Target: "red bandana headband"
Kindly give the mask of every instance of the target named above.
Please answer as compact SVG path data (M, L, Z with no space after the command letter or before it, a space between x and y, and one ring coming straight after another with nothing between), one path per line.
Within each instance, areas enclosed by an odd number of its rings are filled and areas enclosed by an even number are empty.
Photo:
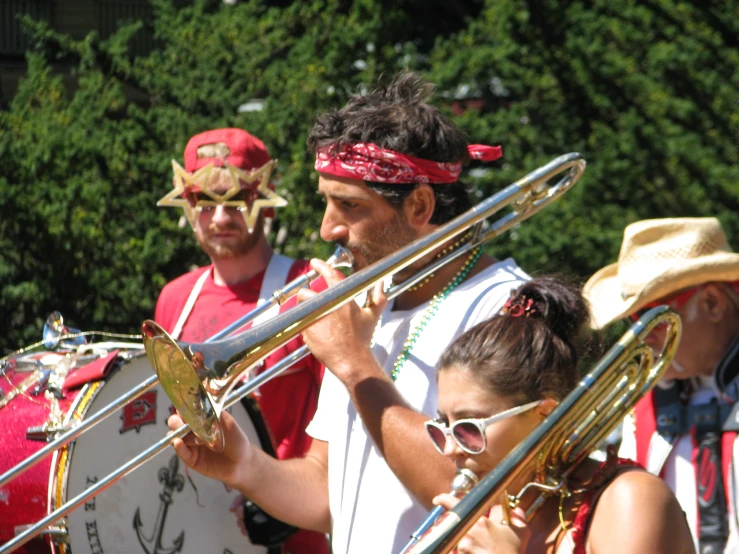
M462 164L458 163L432 161L381 148L373 143L357 143L344 146L336 153L331 145L321 149L317 152L315 168L318 172L333 176L384 183L408 184L412 183L449 184L456 182L461 172ZM468 150L470 157L475 160L492 161L499 159L502 155L501 146L469 145Z

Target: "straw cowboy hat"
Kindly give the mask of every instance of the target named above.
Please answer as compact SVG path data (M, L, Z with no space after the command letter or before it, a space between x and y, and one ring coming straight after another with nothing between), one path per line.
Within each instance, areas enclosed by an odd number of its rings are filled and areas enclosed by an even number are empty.
M597 329L637 311L648 304L680 290L709 282L739 280L739 254L732 251L722 227L716 218L670 218L639 221L626 227L618 261L600 270L591 277L585 285L583 291L591 306L593 327Z

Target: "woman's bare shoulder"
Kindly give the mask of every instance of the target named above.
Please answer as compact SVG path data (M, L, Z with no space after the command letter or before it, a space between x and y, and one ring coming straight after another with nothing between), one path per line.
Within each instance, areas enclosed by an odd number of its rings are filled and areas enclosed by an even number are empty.
M621 470L621 472L607 484L602 493L592 517L588 539L588 551L593 554L608 554L617 552L678 554L694 552L693 541L684 515L675 496L661 479L641 469Z
M669 487L659 477L655 476L640 468L628 468L620 471L606 486L601 495L600 505L614 503L631 503L635 501L641 501L649 498L657 502L672 503L677 501Z

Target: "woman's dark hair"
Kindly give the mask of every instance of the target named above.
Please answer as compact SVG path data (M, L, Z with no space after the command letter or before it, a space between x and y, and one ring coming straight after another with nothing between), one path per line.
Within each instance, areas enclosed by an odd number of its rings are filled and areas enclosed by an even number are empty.
M343 146L363 142L372 143L382 148L433 161L465 164L469 161L468 140L465 134L435 108L426 103L433 90L433 85L425 81L414 72L403 72L386 85L380 85L371 92L352 96L344 108L328 112L319 116L307 140L309 151L315 154L317 150L329 146L338 150ZM464 184L458 182L453 184L432 186L436 196L436 208L431 220L433 224L445 223L471 207L468 189ZM368 186L387 199L392 206L398 208L418 184L403 185L366 182Z
M579 288L557 277L542 277L531 280L512 293L501 313L477 325L460 336L450 344L440 358L439 372L453 367L472 373L487 387L498 395L513 398L518 404L549 397L561 400L574 388L579 378L578 366L582 358L596 350L599 342L589 327L589 308Z

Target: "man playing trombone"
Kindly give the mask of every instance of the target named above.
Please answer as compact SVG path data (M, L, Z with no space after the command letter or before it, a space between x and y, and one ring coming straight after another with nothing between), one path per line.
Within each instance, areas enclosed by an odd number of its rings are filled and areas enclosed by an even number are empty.
M174 161L174 189L160 201L159 205L181 207L193 229L198 244L211 260L211 265L190 272L166 284L157 302L155 320L174 337L190 342L203 342L254 309L260 301L268 301L273 292L310 269L306 261L296 261L273 252L264 234L264 217L274 217L273 208L285 204L271 189L269 181L274 163L262 141L240 129L214 129L195 135L187 143L184 154L184 168ZM315 412L324 367L309 355L278 378L267 383L260 388L257 400L278 457L282 459L302 456L309 448L312 439L304 431ZM324 533L299 531L285 540L285 551L300 554L328 552L328 545ZM251 527L263 521L258 532L268 544L274 544L294 530L269 520L251 505L246 515ZM266 360L265 366L270 366L300 345L298 339L281 348ZM276 306L254 321L255 325L279 311ZM233 506L239 520L243 518L243 504Z
M498 261L484 254L478 246L448 263L388 303L380 289L375 289L364 307L352 302L316 322L303 335L314 355L329 368L322 386L317 413L307 430L315 441L303 459L276 462L252 446L227 413L222 416L226 447L220 455L198 444L192 435L175 442L175 449L188 466L240 490L274 516L298 526L332 533L333 553L399 551L426 513L434 496L449 489L455 467L436 453L424 434L423 422L436 412L435 364L442 350L457 335L498 311L513 288L527 278L512 260ZM343 109L320 115L308 139L309 148L315 153L319 177L318 192L327 203L321 229L322 239L343 244L354 254L356 271L376 262L472 207L464 185L457 180L462 166L471 158L489 162L500 156L500 148L468 144L465 135L426 101L431 87L414 74L402 74L387 86L352 98ZM421 268L465 245L472 235L465 230L408 269L393 276L396 284L408 279ZM331 286L343 277L318 260L313 265ZM179 416L171 417L170 427L180 426ZM301 301L314 293L301 291Z
M626 227L618 261L598 271L585 285L584 293L592 305L594 327L599 328L627 316L638 317L643 311L660 304L669 305L682 317L683 331L678 350L665 379L636 405L633 416L626 420L620 455L640 462L648 471L661 476L675 493L686 515L698 553L737 552L737 481L739 470L736 465L739 444L736 440L739 388L739 255L732 250L717 218L671 218L639 221ZM661 344L664 332L658 327L647 340L653 348Z

